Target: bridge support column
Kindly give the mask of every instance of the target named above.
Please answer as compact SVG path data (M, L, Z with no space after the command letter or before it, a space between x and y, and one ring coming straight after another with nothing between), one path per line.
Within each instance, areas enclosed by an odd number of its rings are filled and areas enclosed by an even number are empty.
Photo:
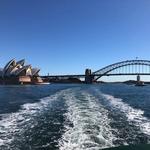
M94 79L92 74L91 69L86 69L85 72L85 83L88 84L92 84L93 80Z
M140 75L137 75L137 80L136 85L139 86L143 86L144 84L144 82L140 80Z
M137 83L140 83L141 82L140 77L140 75L137 75Z

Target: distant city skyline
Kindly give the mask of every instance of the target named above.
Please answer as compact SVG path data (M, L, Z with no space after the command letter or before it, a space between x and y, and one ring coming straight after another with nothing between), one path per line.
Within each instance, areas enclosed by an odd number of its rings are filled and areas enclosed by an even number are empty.
M149 18L150 14L150 0L128 0L124 1L116 0L76 0L72 1L68 0L43 0L45 1L37 0L0 0L0 67L4 66L6 62L13 58L17 59L21 59L25 58L28 64L30 62L32 65L41 68L40 75L53 74L83 74L85 69L89 68L95 71L110 64L125 60L136 59L136 58L141 59L150 60L150 22Z

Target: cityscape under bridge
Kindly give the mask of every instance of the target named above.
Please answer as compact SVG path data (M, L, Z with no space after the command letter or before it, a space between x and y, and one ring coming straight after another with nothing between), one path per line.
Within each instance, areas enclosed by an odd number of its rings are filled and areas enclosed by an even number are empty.
M150 75L150 61L148 60L128 60L126 61L118 62L107 66L100 69L96 71L92 72L92 70L91 69L87 69L85 70L85 74L67 75L53 75L41 76L42 78L49 79L58 79L75 78L84 78L85 82L86 83L90 83L97 82L101 77L106 76L112 76L135 75L139 76L140 75Z

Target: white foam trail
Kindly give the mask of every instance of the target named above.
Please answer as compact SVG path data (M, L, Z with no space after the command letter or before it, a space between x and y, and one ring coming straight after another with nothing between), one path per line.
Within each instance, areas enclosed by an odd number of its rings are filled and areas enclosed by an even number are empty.
M33 118L39 115L38 114L45 110L50 108L51 102L56 100L62 95L64 91L61 91L49 97L44 98L39 101L40 102L34 103L29 103L22 105L22 108L17 112L9 114L2 114L2 120L0 120L0 146L8 146L9 148L9 144L13 141L15 136L21 135L24 129L28 128L32 128L36 125L37 121Z
M75 96L75 95L77 91L68 90L67 95L65 95L66 103L68 107L68 111L65 116L66 116L66 124L65 126L66 130L59 143L60 147L60 150L96 150L100 149L114 146L113 142L116 138L112 133L112 129L109 124L110 120L108 118L108 114L107 110L104 109L102 105L98 103L96 99L91 95L85 92L80 91L82 92L77 93L78 96L80 93L80 97ZM73 127L70 126L68 122L71 122L73 125Z
M123 112L126 116L129 122L131 122L135 124L133 125L140 127L141 131L146 134L149 135L150 135L150 120L146 117L144 115L144 111L139 109L135 109L130 106L122 101L122 99L113 97L112 95L104 94L101 95L104 97L107 101L108 99L109 104L113 106L114 108L112 109L119 109L119 111Z

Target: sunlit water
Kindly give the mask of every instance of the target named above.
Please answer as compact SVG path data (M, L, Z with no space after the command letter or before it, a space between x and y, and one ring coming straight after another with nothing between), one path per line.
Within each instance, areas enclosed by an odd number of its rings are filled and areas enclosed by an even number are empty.
M28 86L0 86L0 150L74 150L95 150L117 146L143 143L145 144L150 143L150 86L138 87L132 85L118 84L104 84L86 85L82 84L78 85L68 84L50 84L52 85Z

